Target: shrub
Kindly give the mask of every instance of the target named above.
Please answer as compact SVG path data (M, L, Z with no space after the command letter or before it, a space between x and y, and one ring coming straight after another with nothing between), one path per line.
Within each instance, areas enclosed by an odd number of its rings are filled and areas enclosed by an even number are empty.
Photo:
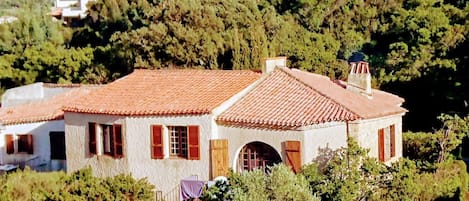
M99 178L92 175L91 169L87 168L68 175L63 172L37 173L28 169L4 175L0 177L0 200L72 200L128 200L153 200L153 186L144 179L136 180L129 175L119 175L107 178Z
M291 169L283 164L279 164L268 168L267 173L258 169L248 172L234 173L230 173L228 187L226 183L219 183L204 191L202 198L202 200L213 201L229 200L244 201L257 200L261 201L268 200L277 200L281 201L286 200L302 200L307 201L320 200L316 197L312 195L311 189L305 177L301 174L295 175L291 170Z

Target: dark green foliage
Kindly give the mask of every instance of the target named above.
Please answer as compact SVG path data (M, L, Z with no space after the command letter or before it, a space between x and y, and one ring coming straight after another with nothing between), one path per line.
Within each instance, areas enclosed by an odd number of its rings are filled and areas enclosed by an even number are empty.
M404 120L405 129L416 131L429 131L439 123L433 120L441 113L456 114L463 116L469 115L469 58L467 49L469 34L469 3L462 1L420 0L416 1L386 1L364 0L345 1L327 0L204 0L200 1L178 0L100 0L90 1L87 19L83 20L84 27L71 29L62 26L60 21L54 21L47 14L50 10L51 3L46 0L36 1L8 1L0 3L4 7L13 7L18 21L0 24L0 90L38 81L60 82L106 83L131 72L135 67L154 68L175 67L217 69L261 69L261 58L282 55L288 57L290 66L340 79L346 79L348 68L347 59L355 52L362 52L371 65L375 85L404 97L406 101L404 105L409 111ZM51 58L38 59L47 56L51 52Z
M403 152L404 156L419 162L419 164L427 164L440 163L446 160L457 148L461 146L463 139L467 139L469 131L469 117L461 118L455 114L454 116L443 114L438 117L443 127L437 130L432 133L428 132L419 132L415 133L411 132L407 132L403 134Z
M92 176L91 169L87 168L68 175L63 172L39 173L29 170L20 171L0 176L0 200L92 200L107 200L111 201L118 200L154 200L153 187L144 179L137 180L128 175L119 175L107 178L99 178Z

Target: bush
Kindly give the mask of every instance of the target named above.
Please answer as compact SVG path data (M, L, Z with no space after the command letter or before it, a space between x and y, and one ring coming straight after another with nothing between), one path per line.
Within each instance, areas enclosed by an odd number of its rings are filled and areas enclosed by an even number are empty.
M68 175L63 172L37 173L28 169L4 175L0 177L0 200L10 201L11 200L103 200L153 200L153 186L144 179L136 180L129 175L119 175L107 178L100 178L92 176L92 170L87 168Z
M38 173L27 168L23 171L19 170L18 171L3 175L0 178L0 200L6 201L15 200L46 200L46 199L50 193L58 193L62 188L62 179L68 176L64 172Z
M259 200L257 201L272 200L277 200L281 201L286 200L298 200L307 201L320 200L313 195L306 179L302 174L295 175L291 170L291 169L283 164L279 164L268 168L267 173L258 169L249 172L231 173L229 177L229 183L219 183L204 191L202 198L202 200L213 201L229 200L242 201Z
M336 155L321 169L317 163L310 164L303 167L301 172L309 183L313 192L321 197L322 200L420 200L424 201L429 200L466 200L465 194L468 190L468 176L465 163L459 160L454 160L448 159L440 163L428 163L425 167L418 162L405 158L401 159L390 166L386 166L367 156L366 151L359 147L351 140L348 148L338 150Z

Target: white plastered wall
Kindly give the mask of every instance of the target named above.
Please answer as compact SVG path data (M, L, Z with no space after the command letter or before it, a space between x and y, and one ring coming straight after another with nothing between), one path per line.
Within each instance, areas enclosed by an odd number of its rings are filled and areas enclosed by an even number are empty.
M34 159L36 163L50 164L50 142L49 133L52 131L64 132L64 120L57 120L53 121L50 121L31 123L23 124L7 125L1 130L0 141L1 152L0 161L1 164L16 163L39 157L38 159ZM19 153L11 154L6 154L5 134L11 134L15 135L15 139L19 134L33 134L33 146L34 154Z
M116 175L122 173L129 173L128 162L127 163L128 157L126 149L128 147L127 136L123 135L123 147L124 157L119 159L113 158L111 156L103 155L91 155L89 152L89 144L88 122L94 122L98 124L122 124L123 134L127 131L123 118L119 116L100 115L73 113L65 112L65 138L66 144L67 166L67 172L69 173L88 167L92 168L94 175L103 177Z
M331 122L329 123L320 124L313 126L315 127L310 128L305 131L305 136L303 144L303 164L309 163L316 159L318 156L321 157L330 152L339 148L347 147L347 127L345 122Z
M218 135L220 139L228 139L229 164L232 169L236 170L239 152L246 144L257 141L267 144L274 148L285 162L286 157L282 145L282 143L286 141L301 141L301 145L302 165L310 162L317 157L320 149L335 149L346 146L346 127L345 123L335 123L319 124L304 131L300 130L276 130L258 129L242 128L222 126L218 126Z
M163 195L175 191L179 186L180 180L187 177L196 175L199 180L207 181L209 178L209 160L210 162L209 140L211 137L211 117L208 115L200 116L181 116L159 117L152 117L126 118L127 132L126 143L132 146L127 146L127 152L129 163L129 169L133 176L139 178L147 177L148 181L154 184L157 191L162 191ZM191 160L179 158L169 158L169 136L167 126L188 126L193 125L199 126L199 138L200 160ZM163 136L165 159L151 159L151 125L162 125L164 129Z
M396 156L387 161L387 164L397 160L402 156L402 114L395 115L378 118L354 121L349 123L349 132L350 136L355 138L360 146L364 148L369 149L369 156L378 157L378 131L379 129L388 127L394 124L395 126L396 153Z
M209 180L209 143L211 128L209 115L197 116L146 117L121 117L105 115L79 114L77 113L65 113L66 128L67 164L67 171L72 172L89 166L93 169L93 173L98 176L112 176L121 173L131 173L134 178L142 178L146 177L149 182L155 185L156 191L162 191L164 196L179 187L180 180L190 176L197 175L199 180ZM102 124L122 124L124 134L123 139L124 158L120 159L115 159L109 156L90 156L88 149L88 122L96 122ZM199 140L200 154L200 160L190 160L178 158L169 158L169 139L167 130L167 126L188 126L195 125L199 126L200 142ZM151 125L163 125L165 129L164 136L164 145L165 159L151 159Z

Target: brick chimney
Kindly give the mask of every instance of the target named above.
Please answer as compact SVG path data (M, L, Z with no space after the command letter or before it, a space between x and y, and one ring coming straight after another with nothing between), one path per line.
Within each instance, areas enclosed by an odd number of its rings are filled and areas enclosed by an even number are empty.
M281 56L283 57L274 57L266 58L262 59L262 72L263 74L272 72L275 68L276 67L286 67L286 65L287 57Z
M350 62L350 65L351 69L349 74L348 77L346 89L359 94L363 95L368 98L370 99L372 98L371 83L371 76L368 62L363 61L360 61L356 62Z

